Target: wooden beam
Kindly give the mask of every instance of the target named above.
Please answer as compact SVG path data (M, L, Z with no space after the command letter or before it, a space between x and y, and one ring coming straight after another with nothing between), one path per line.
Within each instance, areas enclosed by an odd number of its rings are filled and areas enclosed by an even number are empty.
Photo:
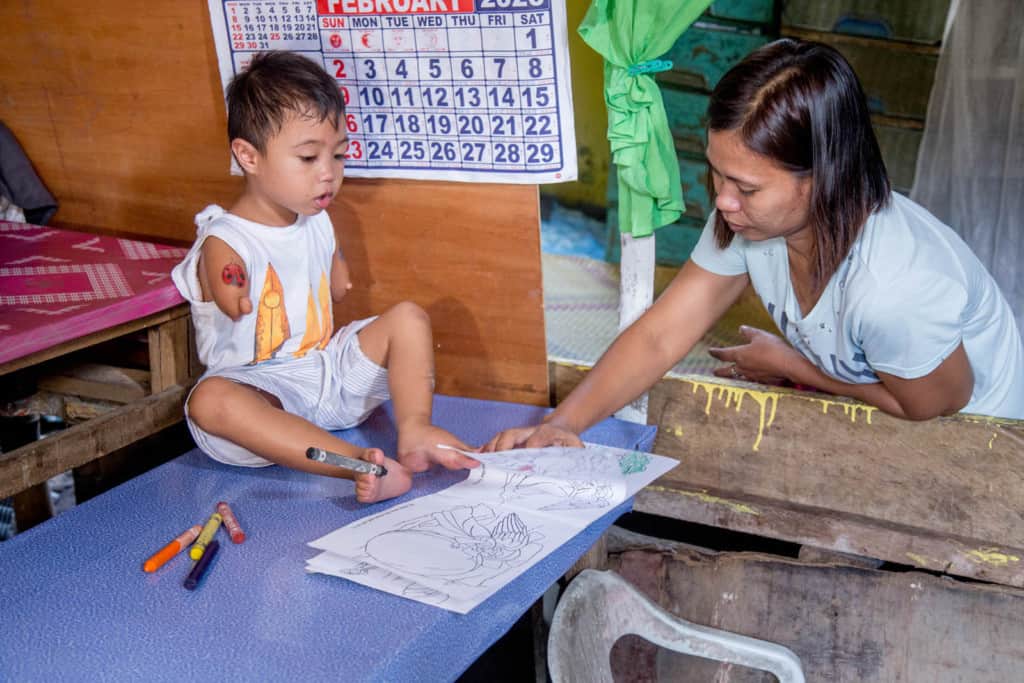
M785 645L801 659L807 681L854 683L993 681L1021 680L1021 643L1024 638L1024 590L956 581L919 572L890 572L850 566L844 562L810 563L753 553L720 553L658 541L649 544L634 538L620 542L611 534L611 567L647 595L650 600L685 620ZM613 648L612 669L635 680L668 680L684 683L725 680L750 682L775 681L774 677L693 657L677 655L633 636L624 639Z
M1024 586L1024 422L961 414L924 422L910 422L891 417L871 407L838 397L705 377L666 377L650 391L650 423L660 427L654 449L683 463L636 496L635 510L912 566L1016 586ZM586 368L560 364L555 370L556 397L560 401L585 373Z
M13 506L17 531L21 533L48 520L53 517L53 508L47 483L45 481L13 495Z
M124 404L140 399L149 394L150 380L150 372L97 364L83 364L64 369L55 374L42 377L37 380L37 386L41 389L62 394L69 394L84 398L115 402Z
M189 319L185 318L177 318L148 329L151 392L157 393L173 386L185 386L190 384Z
M0 376L28 367L113 339L176 319L185 318L190 314L188 304L182 304L169 309L80 337L34 353L0 364Z
M122 407L48 438L23 446L11 452L0 454L0 498L9 496L46 481L56 475L86 463L174 424L182 419L186 389L180 386L173 386L160 393L148 397L134 404Z

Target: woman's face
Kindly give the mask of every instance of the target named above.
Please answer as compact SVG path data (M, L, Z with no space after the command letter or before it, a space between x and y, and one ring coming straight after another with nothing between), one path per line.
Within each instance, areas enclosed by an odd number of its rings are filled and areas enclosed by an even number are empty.
M801 240L811 239L812 235L808 223L810 200L811 178L799 176L782 168L771 160L752 151L741 141L738 131L710 131L706 155L710 166L716 196L715 207L733 232L755 242L777 237Z

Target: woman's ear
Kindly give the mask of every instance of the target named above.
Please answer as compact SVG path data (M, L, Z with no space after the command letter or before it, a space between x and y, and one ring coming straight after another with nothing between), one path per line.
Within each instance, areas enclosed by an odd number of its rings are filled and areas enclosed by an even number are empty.
M260 153L251 143L241 138L236 138L231 141L231 150L238 164L247 175L251 175L257 172L259 167Z

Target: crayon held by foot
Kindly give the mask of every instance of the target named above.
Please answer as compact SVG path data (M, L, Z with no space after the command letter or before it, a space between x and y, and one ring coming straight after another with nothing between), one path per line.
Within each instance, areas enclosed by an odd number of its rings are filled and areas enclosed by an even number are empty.
M202 578L213 559L219 549L219 542L213 539L208 545L199 560L195 562L183 585L187 590L194 590Z
M371 474L381 477L387 475L387 468L367 461L345 456L314 447L309 447L306 452L306 457L311 460L328 464L344 468L358 473Z
M144 571L148 573L154 572L164 565L168 561L190 544L198 537L201 531L200 525L194 525L173 540L148 559L146 561L143 566Z
M198 560L202 557L204 550L213 538L222 521L221 515L214 512L204 526L195 543L190 549L189 554L192 560Z
M230 536L233 543L240 544L245 540L246 536L227 502L221 500L217 505L217 512L221 515L224 525Z

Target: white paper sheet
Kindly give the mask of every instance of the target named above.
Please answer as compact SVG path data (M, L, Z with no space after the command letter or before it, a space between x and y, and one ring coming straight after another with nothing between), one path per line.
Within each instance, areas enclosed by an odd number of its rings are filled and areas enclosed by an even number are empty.
M482 463L466 480L439 492L361 519L309 543L323 552L307 562L307 570L341 577L388 592L465 614L628 497L678 464L675 460L647 453L590 444L585 448L526 449L475 455Z

